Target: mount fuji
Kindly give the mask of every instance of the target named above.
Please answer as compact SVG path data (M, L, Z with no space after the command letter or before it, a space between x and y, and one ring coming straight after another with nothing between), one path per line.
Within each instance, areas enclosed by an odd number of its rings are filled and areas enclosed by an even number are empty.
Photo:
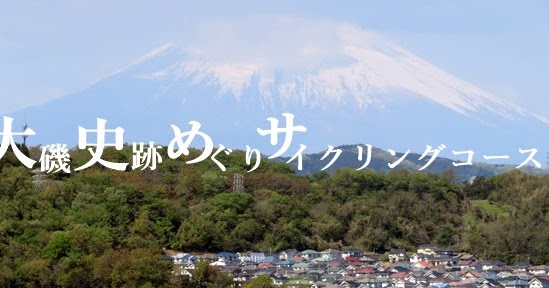
M549 120L502 99L437 67L378 35L347 24L341 24L326 30L325 34L293 37L289 39L275 35L254 35L245 40L221 38L217 44L196 40L181 44L169 43L153 50L131 64L81 91L9 115L21 123L25 121L38 134L28 139L29 144L64 143L75 146L78 138L78 126L95 130L97 117L107 119L107 128L121 127L125 129L124 140L128 142L154 141L166 146L173 137L172 123L183 130L190 129L188 122L194 120L202 124L201 130L213 138L214 142L237 150L249 145L267 154L275 152L281 144L271 147L268 137L259 136L256 128L269 129L268 117L279 118L281 127L285 125L282 112L295 114L295 124L307 127L307 132L294 134L292 153L301 144L307 145L307 152L317 152L331 145L366 143L385 149L422 153L427 145L433 146L446 145L445 155L455 159L450 151L475 150L475 160L482 160L481 155L510 155L512 162L520 163L527 157L518 153L518 148L547 148Z

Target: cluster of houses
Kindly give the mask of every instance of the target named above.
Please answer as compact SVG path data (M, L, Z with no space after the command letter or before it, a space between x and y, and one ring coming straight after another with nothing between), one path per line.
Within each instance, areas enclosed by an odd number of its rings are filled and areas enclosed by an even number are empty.
M240 253L224 252L214 255L193 255L185 253L174 254L169 258L175 265L174 273L191 277L196 264L199 260L205 260L222 271L233 275L236 283L244 284L261 275L269 275L275 285L291 288L296 287L319 287L334 288L339 287L378 288L392 287L405 288L425 288L429 287L442 288L549 288L549 266L520 263L509 265L500 261L490 261L477 259L474 255L463 253L451 248L444 248L429 244L418 247L417 252L412 254L400 249L393 249L386 255L366 255L359 249L347 249L342 251L330 249L322 251L309 250L299 251L292 249L273 254L260 252Z

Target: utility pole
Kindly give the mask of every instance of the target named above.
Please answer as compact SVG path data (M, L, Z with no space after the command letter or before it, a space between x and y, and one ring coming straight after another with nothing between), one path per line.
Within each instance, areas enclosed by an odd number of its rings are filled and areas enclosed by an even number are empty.
M23 134L25 133L25 132L28 128L28 127L27 123L25 123L22 128L23 136L22 135L23 140L23 144L22 145L26 147L26 140L28 136L28 135Z
M233 191L236 192L243 192L244 190L244 178L243 174L239 173L235 173L233 177Z

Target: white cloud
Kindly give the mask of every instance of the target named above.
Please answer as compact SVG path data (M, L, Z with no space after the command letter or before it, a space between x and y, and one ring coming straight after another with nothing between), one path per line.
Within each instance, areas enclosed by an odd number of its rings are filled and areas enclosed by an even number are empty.
M191 37L182 41L190 52L208 61L223 62L244 62L249 61L260 64L261 68L267 70L280 70L305 71L316 70L321 66L340 64L346 60L341 53L344 45L341 41L341 30L343 24L330 21L308 20L283 16L264 16L246 19L209 21L199 25Z

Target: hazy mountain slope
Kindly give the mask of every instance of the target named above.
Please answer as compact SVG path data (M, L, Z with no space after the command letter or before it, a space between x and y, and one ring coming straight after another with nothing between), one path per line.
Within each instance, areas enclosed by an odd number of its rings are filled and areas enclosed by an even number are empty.
M24 120L39 134L29 139L29 143L61 143L77 144L77 127L95 128L95 117L108 119L108 127L122 126L126 130L125 141L153 141L166 144L174 136L169 124L175 124L184 129L188 128L188 121L195 120L203 123L202 130L211 135L216 144L242 149L247 145L257 148L268 154L278 150L269 144L268 138L259 136L255 129L269 127L266 117L278 117L284 125L281 113L288 112L295 114L295 122L308 128L306 133L294 137L294 149L301 143L308 146L307 153L319 151L330 145L339 145L351 143L369 143L381 148L421 153L426 145L437 146L444 143L448 148L441 156L452 157L451 151L474 149L479 157L484 154L508 154L513 163L522 162L524 156L518 153L518 148L543 148L547 141L546 133L549 126L546 120L450 74L407 51L374 35L351 26L341 26L335 33L336 44L326 51L310 43L302 47L296 44L291 53L276 54L272 48L268 49L258 45L250 55L232 55L229 49L220 57L210 50L192 46L167 44L154 50L126 67L84 90L57 99L48 103L11 114L21 124Z

